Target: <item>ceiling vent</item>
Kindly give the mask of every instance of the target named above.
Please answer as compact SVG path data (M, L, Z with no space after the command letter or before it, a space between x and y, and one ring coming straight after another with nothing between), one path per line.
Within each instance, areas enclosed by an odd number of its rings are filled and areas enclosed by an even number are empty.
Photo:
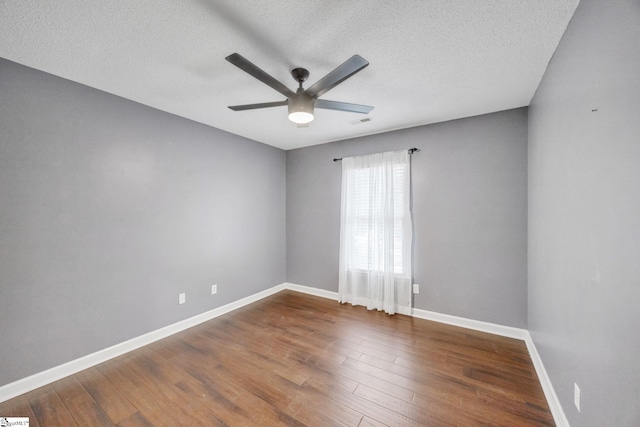
M372 121L371 117L365 117L365 118L354 120L349 122L350 124L355 125L356 125Z

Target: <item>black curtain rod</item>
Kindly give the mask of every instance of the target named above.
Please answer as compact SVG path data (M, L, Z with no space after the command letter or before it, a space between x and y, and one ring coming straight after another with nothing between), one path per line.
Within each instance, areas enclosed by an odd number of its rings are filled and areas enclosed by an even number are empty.
M411 155L415 152L420 150L416 148L410 148L409 150L408 148L408 153ZM336 162L340 161L344 158L334 158L333 161Z

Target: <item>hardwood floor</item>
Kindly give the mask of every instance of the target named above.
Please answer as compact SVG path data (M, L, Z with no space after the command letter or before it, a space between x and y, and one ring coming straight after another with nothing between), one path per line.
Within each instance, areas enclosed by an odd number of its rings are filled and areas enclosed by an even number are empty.
M275 295L59 381L0 404L0 416L29 416L31 426L251 426L255 425L328 426L546 426L554 423L524 342L400 315L390 316L291 291L284 291Z

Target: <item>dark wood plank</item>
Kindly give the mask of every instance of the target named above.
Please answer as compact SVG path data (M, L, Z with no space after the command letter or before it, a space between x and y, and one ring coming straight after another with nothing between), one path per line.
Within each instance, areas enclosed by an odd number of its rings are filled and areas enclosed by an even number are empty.
M88 425L110 427L115 425L109 418L102 409L93 399L84 387L78 380L78 376L74 375L55 382L52 385L54 389L63 402L65 406L78 425L83 426Z
M250 413L235 403L240 395L234 393L230 394L221 387L219 383L212 383L205 379L202 381L193 377L187 377L176 385L191 399L197 401L215 415L226 424L231 426L240 425L251 425L252 421Z
M137 413L136 408L118 392L118 390L94 367L76 374L76 377L95 401L104 411L108 415L112 422L117 423L128 418Z
M73 418L55 390L51 388L51 390L43 394L37 396L29 400L29 403L35 415L36 420L40 425L47 426L68 426L72 427L78 425Z
M5 417L29 417L29 424L32 427L39 427L39 424L28 401L27 394L25 394L1 403L0 404L0 416Z
M521 341L400 315L393 316L290 291L277 294L52 384L0 404L0 415L29 416L33 426L56 425L152 426L169 425L214 426L407 426L430 425L554 426L553 420L525 344Z
M117 424L117 427L154 427L154 425L143 416L137 412L129 416L124 419Z
M360 424L359 423L359 427L387 427L386 425L372 419L368 417L364 417Z
M299 421L305 425L310 426L342 427L346 427L347 425L340 422L331 418L323 413L319 412L312 408L308 406L304 406L296 413L295 418Z

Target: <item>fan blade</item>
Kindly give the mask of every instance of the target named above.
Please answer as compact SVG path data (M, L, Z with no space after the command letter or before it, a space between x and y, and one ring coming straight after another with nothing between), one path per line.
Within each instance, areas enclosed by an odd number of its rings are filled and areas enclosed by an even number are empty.
M313 98L318 98L330 90L334 87L369 65L368 61L358 55L355 55L339 66L306 90L306 93Z
M315 99L315 107L317 108L335 110L365 114L370 112L375 108L372 106L370 106L333 101L321 99Z
M234 53L224 58L229 62L266 84L280 93L287 97L293 96L295 93L288 88L283 84L249 61L238 53Z
M271 102L265 103L251 104L231 106L228 106L231 110L238 111L257 109L275 107L282 106L286 106L288 103L287 99L283 101Z

